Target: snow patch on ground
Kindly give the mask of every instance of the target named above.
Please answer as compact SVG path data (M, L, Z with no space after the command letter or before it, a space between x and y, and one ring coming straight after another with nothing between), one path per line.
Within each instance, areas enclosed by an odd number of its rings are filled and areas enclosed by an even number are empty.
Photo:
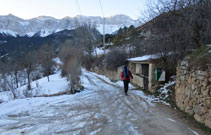
M65 30L63 29L57 29L53 32L55 33Z
M53 33L47 30L43 30L43 28L40 32L40 35L41 37L45 37Z
M36 81L34 81L31 83L32 89L32 96L40 96L46 94L48 95L66 91L68 87L68 83L66 79L61 77L61 73L59 72L55 73L57 74L51 75L49 76L50 80L49 83L47 77L42 78ZM27 85L24 86L19 88L20 91L26 90L27 89Z
M8 125L18 123L18 122L14 120L10 120L0 119L0 126Z
M8 54L8 53L1 56L0 55L0 59L8 55Z
M96 135L100 130L101 132L101 128L98 129L90 133L90 135Z
M38 90L40 90L40 94L39 92L38 95L49 94L53 94L66 91L68 87L68 83L66 79L67 78L62 78L60 74L60 72L57 72L59 73L50 76L50 81L49 83L47 77L41 79L37 81L32 83L32 86L35 87L35 90L37 86ZM36 93L35 95L37 95Z
M167 100L171 100L169 99L171 94L172 94L172 91L169 89L167 88L169 87L176 84L176 81L169 81L168 83L164 84L164 86L158 90L156 90L160 93L158 97L154 97L153 103L154 102L160 102L166 105L170 106L170 104L165 101Z
M46 95L57 94L61 92L65 92L67 90L68 86L68 82L65 77L63 78L60 76L61 72L56 72L58 73L49 76L50 80L49 83L47 77L42 78L38 80L32 82L31 84L32 90L29 91L29 96L33 97L34 96L41 96ZM4 92L0 92L0 101L6 102L14 99L14 97L11 91L6 91ZM25 93L27 90L27 85L24 85L24 86L17 88L19 89L14 90L19 98L26 98Z
M53 61L57 64L62 65L64 63L59 59L61 58L56 57L58 58L54 58Z
M97 50L93 52L94 54L95 56L97 52L97 55L103 55L104 53L104 48L102 47L98 48L95 49ZM105 54L106 54L111 50L107 49L105 50Z
M171 81L167 83L163 86L163 87L158 90L158 91L162 93L160 94L165 96L161 98L165 100L167 98L168 98L169 95L168 94L170 90L166 88L168 88L168 87L176 84L176 81Z
M153 104L154 100L154 98L150 96L146 96L143 91L140 91L136 90L131 92L139 96L145 100L146 102L147 100L147 102L151 107L155 107L155 104Z
M14 97L12 93L13 92L7 91L3 91L5 92L0 92L0 102L4 102L9 101L14 99Z
M16 32L9 30L0 30L0 33L7 34L5 35L10 35L14 37L17 37L18 34Z
M26 35L26 36L31 37L36 34L34 33L36 32L28 32Z
M103 47L101 48L96 48L96 51L97 55L103 55L104 54L104 50ZM94 53L95 53L95 52L94 51Z
M3 115L16 115L25 110L32 109L35 107L45 105L51 103L56 103L60 101L61 100L67 99L69 97L68 95L64 95L64 96L47 97L28 98L24 99L19 99L13 100L9 102L7 102L0 104L1 111L0 112L0 116Z
M196 135L198 135L200 134L190 128L189 129L190 131Z
M176 121L170 118L167 118L168 120L176 123Z

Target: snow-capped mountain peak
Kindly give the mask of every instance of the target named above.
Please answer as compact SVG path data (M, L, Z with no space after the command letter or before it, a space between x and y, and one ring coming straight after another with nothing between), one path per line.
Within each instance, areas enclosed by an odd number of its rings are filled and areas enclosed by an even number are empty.
M74 17L69 17L67 16L61 19L57 19L53 17L47 16L41 16L27 20L22 19L11 14L8 15L0 16L0 33L4 33L5 34L15 36L17 35L22 36L32 36L40 32L40 36L47 36L54 33L58 31L61 31L67 29L73 29L83 24L87 24L93 26L94 26L102 33L103 18L98 16L83 16L79 15ZM109 33L110 34L114 32L120 28L121 27L133 25L137 26L138 22L139 21L132 20L129 16L123 15L116 15L109 17L105 18L105 29L106 27L105 34Z
M21 21L24 20L12 14L7 14L9 15L1 16L0 17L3 17L9 19L13 19Z
M58 20L53 17L47 16L39 16L37 17L36 18L36 19L44 21L49 20Z

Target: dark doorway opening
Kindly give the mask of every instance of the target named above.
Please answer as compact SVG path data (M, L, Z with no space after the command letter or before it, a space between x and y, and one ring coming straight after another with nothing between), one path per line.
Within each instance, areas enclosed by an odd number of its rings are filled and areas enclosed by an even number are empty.
M148 89L148 84L149 70L149 64L142 64L142 73L144 77L143 76L144 82L144 89Z

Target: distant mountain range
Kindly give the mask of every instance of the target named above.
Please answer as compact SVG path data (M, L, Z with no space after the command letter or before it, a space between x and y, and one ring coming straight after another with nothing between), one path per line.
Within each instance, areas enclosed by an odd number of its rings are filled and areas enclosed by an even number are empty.
M61 19L56 19L52 17L46 16L41 16L27 20L22 19L11 14L4 16L0 16L0 33L11 36L15 37L18 36L24 36L31 37L35 35L37 36L38 35L42 37L45 37L54 33L56 33L65 30L71 30L76 28L84 24L86 24L96 28L102 35L103 31L103 18L102 18L98 16L77 16L72 18L70 17L65 17ZM140 25L140 23L138 20L134 20L129 17L130 16L122 15L117 15L105 18L105 32L106 34L110 34L116 31L121 27L133 25L136 26Z
M67 40L71 40L73 44L77 44L79 39L84 37L84 35L80 33L82 29L85 34L91 34L93 38L97 40L98 39L102 38L102 35L95 29L94 28L87 31L87 29L83 29L80 27L78 28L71 30L64 30L50 35L45 37L41 37L37 34L31 37L25 36L16 36L16 37L9 35L1 34L0 32L0 60L4 57L8 55L13 52L14 53L15 52L19 54L23 54L24 52L28 52L32 50L36 50L40 48L42 45L47 44L53 46L57 48L60 48L63 43Z

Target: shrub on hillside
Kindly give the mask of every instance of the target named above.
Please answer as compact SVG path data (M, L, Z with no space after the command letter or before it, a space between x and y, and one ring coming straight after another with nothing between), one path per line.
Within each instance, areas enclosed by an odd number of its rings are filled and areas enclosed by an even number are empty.
M201 47L202 48L196 49L191 55L190 53L190 57L189 61L190 61L189 67L190 69L198 67L205 70L209 68L210 68L211 62L211 46L209 45L205 45Z
M127 61L126 60L127 57L126 53L117 49L114 49L112 50L107 54L105 59L106 61L105 60L106 64L106 69L110 70L114 70L120 66L126 64Z
M86 67L86 70L90 70L93 64L94 60L95 59L87 55L83 55L85 56L82 56L82 65L85 69Z
M103 67L105 63L104 64L105 56L104 55L100 55L102 56L96 57L94 58L94 62L92 66L95 67Z

